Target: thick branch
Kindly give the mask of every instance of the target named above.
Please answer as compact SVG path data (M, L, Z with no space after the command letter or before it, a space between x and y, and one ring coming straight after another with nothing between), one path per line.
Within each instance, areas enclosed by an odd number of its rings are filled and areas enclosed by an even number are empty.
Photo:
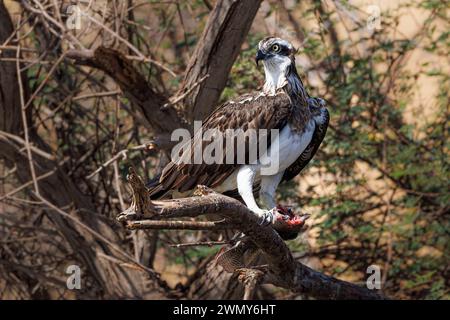
M170 104L168 98L163 96L155 91L149 84L145 78L136 70L131 61L118 51L113 49L100 47L95 50L84 51L74 50L67 51L67 56L76 60L78 63L88 65L102 70L115 80L125 94L132 102L133 106L144 119L157 135L169 133L176 129L181 128L186 126L185 122Z
M137 221L128 221L126 227L129 229L163 229L186 230L220 230L231 229L230 225L223 222L224 221L216 222L190 221L170 221L148 220L139 220Z
M118 221L126 221L130 219L149 218L153 219L173 217L191 217L214 214L222 216L236 229L241 231L251 238L258 248L262 250L269 265L266 280L271 283L315 298L324 299L383 299L384 297L373 291L358 286L323 274L295 261L289 249L274 229L270 226L263 226L259 224L259 217L239 201L214 192L204 187L199 188L196 196L181 199L152 202L147 195L145 187L137 175L132 170L128 178L133 190L133 199L142 199L141 203L133 201L132 207L118 217Z
M214 8L211 12L204 30L192 55L185 73L185 78L181 90L182 91L192 87L197 81L209 73L209 77L190 94L184 99L185 104L189 109L187 113L190 120L202 120L213 110L226 84L230 70L236 58L240 51L242 43L245 39L262 0L218 0Z

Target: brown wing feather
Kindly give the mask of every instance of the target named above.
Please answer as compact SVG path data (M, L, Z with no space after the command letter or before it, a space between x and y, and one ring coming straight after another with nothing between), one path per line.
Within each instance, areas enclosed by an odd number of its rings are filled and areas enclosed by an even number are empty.
M276 95L260 95L256 93L252 95L248 94L233 101L223 104L210 115L203 123L203 133L208 129L216 129L222 133L227 129L241 129L245 132L250 129L280 129L284 127L292 111L291 104L288 96L284 93L279 93ZM235 164L227 164L224 162L217 164L200 164L178 163L170 162L164 169L158 183L151 186L150 191L152 198L158 198L171 190L182 192L195 188L197 184L202 184L212 188L218 186L227 178L229 177L240 164L236 164L237 155L234 153ZM191 152L183 154L184 159L194 159L194 152L196 145L200 143L202 152L209 143L204 141L196 134L191 141ZM223 155L225 161L226 151L226 144L223 140ZM248 144L248 140L246 140L245 150L249 151ZM248 159L248 151L245 155L246 162ZM268 141L270 145L270 135Z

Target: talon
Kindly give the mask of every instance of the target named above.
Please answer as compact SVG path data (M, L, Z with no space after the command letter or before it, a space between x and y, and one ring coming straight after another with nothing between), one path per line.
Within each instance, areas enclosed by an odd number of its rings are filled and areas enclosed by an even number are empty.
M260 213L261 218L260 225L265 226L267 226L273 224L275 220L274 217L275 219L274 209L266 211L264 211L261 215Z

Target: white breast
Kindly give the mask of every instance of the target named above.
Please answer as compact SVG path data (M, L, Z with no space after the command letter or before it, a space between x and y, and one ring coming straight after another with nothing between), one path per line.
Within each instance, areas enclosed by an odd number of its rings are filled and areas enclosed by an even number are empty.
M294 132L289 125L285 126L280 133L278 143L272 143L269 150L260 160L261 164L266 165L270 162L270 165L275 166L278 161L278 168L276 173L283 171L295 162L309 144L311 141L315 128L315 124L314 120L310 120L305 129L304 132L300 133ZM267 175L262 170L260 175Z
M273 142L272 143L268 151L259 158L258 163L249 166L256 172L256 180L259 180L261 176L270 176L282 172L296 161L311 141L315 128L315 123L312 118L307 125L303 133L300 134L295 132L287 124L280 132L278 140ZM216 191L221 192L235 189L237 185L237 181L236 179L239 169L238 169L226 179L221 186L215 188Z

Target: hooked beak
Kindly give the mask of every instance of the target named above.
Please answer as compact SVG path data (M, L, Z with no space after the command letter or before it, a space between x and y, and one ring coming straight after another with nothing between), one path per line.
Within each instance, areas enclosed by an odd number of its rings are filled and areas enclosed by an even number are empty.
M267 56L263 51L259 50L258 49L255 59L255 63L256 61L257 66L259 66L259 62L260 60L264 60L266 57Z

